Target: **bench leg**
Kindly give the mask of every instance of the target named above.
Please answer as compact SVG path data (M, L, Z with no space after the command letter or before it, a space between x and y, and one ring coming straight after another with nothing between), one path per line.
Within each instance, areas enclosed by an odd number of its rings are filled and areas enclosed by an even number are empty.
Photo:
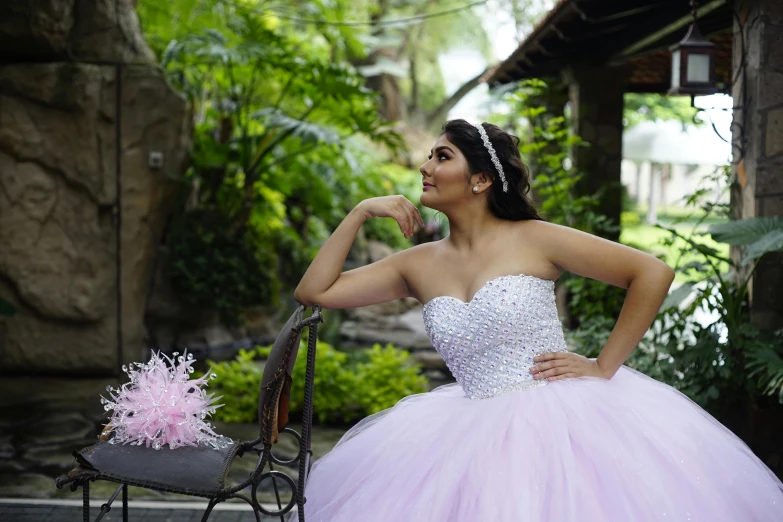
M201 520L201 522L207 522L208 519L213 509L218 502L216 499L211 499L203 516Z
M127 484L123 484L122 497L122 517L123 522L128 522L128 488Z
M252 500L245 495L239 494L235 494L234 497L239 498L243 500L250 505L253 510L254 515L257 522L261 522L261 517L262 513L258 510L259 506Z
M125 502L127 502L126 496L127 486L126 484L120 484L114 492L110 497L107 502L101 505L100 512L96 518L94 522L98 522L103 519L104 516L111 511L111 507L112 503L116 500L117 497L122 491ZM123 513L125 514L126 509L124 505ZM127 522L125 518L123 522Z
M282 510L282 505L279 491L276 480L273 475L271 479L277 503L278 510ZM271 471L274 471L272 460L270 458L269 463L269 467ZM280 522L285 522L283 515L280 515ZM292 491L292 494L295 495L297 491Z
M90 522L90 495L89 491L90 483L88 479L82 486L83 492L83 522Z

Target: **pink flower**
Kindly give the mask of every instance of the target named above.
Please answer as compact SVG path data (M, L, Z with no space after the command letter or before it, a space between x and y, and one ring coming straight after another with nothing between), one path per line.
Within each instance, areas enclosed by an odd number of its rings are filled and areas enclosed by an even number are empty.
M158 450L166 444L172 449L182 446L195 446L203 444L216 449L230 445L232 440L215 433L211 423L204 421L222 405L213 404L219 398L205 392L202 386L208 386L208 380L215 378L215 374L208 374L190 381L194 360L192 354L179 356L178 352L173 353L176 361L164 354L153 352L151 359L147 364L133 363L123 369L131 380L117 389L108 386L106 391L110 393L110 399L100 397L106 411L113 410L105 433L114 433L109 443L143 445Z

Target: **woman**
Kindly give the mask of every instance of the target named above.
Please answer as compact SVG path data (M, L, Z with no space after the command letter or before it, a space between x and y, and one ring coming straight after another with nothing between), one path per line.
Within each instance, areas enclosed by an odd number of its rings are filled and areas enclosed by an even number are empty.
M411 296L422 302L425 326L433 344L458 382L403 399L394 407L363 420L343 437L334 450L314 463L306 491L307 521L548 522L659 521L770 522L783 520L783 484L742 441L679 391L622 365L651 324L673 280L675 272L658 259L638 250L540 219L527 196L530 181L517 149L518 140L492 124L472 125L462 120L448 121L421 170L423 185L421 203L448 216L450 234L440 241L419 245L367 266L340 273L361 223L373 217L393 217L407 238L423 223L416 207L400 195L367 199L354 208L322 247L294 293L299 303L334 308L358 307ZM555 305L554 283L564 270L627 289L627 295L613 332L596 360L567 352Z

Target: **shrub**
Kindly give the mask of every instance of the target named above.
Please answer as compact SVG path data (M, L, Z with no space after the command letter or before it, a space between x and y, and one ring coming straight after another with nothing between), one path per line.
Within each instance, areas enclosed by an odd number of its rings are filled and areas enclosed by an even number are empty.
M228 233L231 224L217 212L197 211L180 216L173 225L169 243L170 252L166 272L173 287L186 303L196 308L217 310L222 321L231 327L242 322L242 313L247 307L272 303L279 290L279 284L274 275L278 264L272 250L252 228L235 235Z
M426 391L426 378L420 375L420 367L411 363L409 353L389 344L384 347L378 344L369 349L361 350L354 359L324 342L316 342L316 368L314 384L314 419L320 423L348 423L390 407L405 396ZM263 371L260 361L268 356L272 346L266 346L249 351L241 350L234 360L218 363L208 361L217 377L211 383L224 406L218 409L214 416L215 420L226 422L254 422L257 417L257 391L260 386ZM303 407L307 344L302 340L292 376L291 413L300 413Z
M356 365L356 376L358 385L355 389L357 393L357 401L362 407L365 414L372 414L394 405L401 397L425 391L427 382L426 378L420 374L420 367L410 364L409 357L409 352L396 349L390 343L382 348L380 344L375 344L367 353L369 361Z
M207 359L208 364L217 377L209 383L214 388L213 393L222 397L217 402L223 405L213 414L213 419L225 422L239 423L246 422L254 422L257 417L258 393L261 381L263 368L254 361L257 352L253 350L241 350L234 360L217 363ZM255 390L254 394L251 390Z

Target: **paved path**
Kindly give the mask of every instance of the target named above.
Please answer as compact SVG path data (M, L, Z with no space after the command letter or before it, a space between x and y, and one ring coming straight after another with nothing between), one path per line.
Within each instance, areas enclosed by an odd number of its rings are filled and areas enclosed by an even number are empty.
M69 500L4 499L0 499L0 522L83 522L81 501ZM156 502L130 501L129 506L129 522L200 522L207 503L193 502L184 503L178 502ZM217 506L210 517L209 522L255 522L256 520L250 509L240 504L229 503ZM121 503L118 498L111 511L103 517L102 522L118 522L122 520ZM100 513L100 503L92 503L91 508L91 521ZM278 521L281 519L263 516L262 522Z

